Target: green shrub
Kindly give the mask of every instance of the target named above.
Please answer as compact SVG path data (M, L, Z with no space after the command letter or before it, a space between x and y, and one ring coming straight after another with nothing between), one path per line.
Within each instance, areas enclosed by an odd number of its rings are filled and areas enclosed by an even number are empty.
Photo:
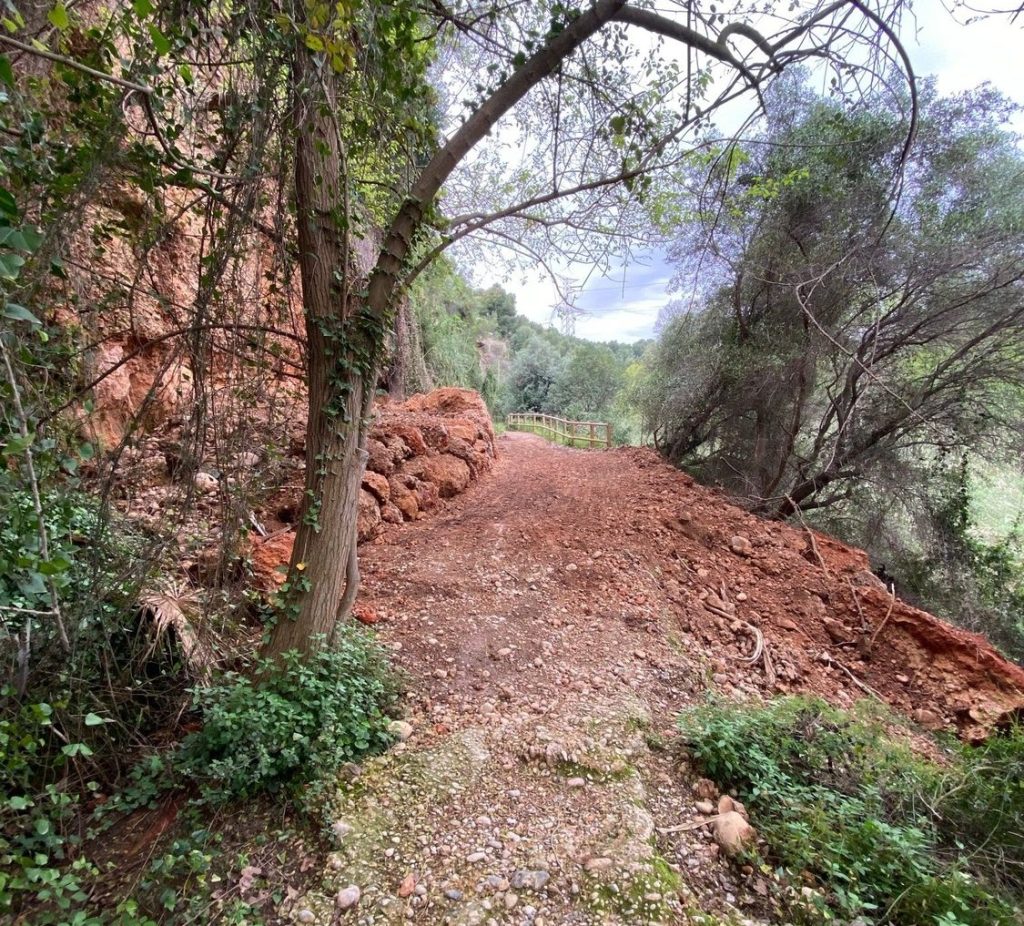
M383 651L363 630L345 626L333 646L325 648L304 660L295 652L284 655L280 664L263 663L253 677L228 672L217 684L196 692L196 704L204 714L204 727L184 740L178 760L179 769L202 784L208 796L220 799L247 797L260 792L291 788L331 775L343 763L386 748L391 741L387 712L397 699L397 685Z
M995 813L1007 782L979 781L979 770L987 765L1008 774L1024 760L1024 739L1017 735L976 754L956 746L946 769L926 761L887 734L879 709L845 713L816 700L791 698L758 708L716 703L693 710L681 718L682 729L701 768L723 788L732 789L746 802L785 883L800 886L802 873L809 872L824 889L810 904L796 891L790 891L791 915L812 923L861 916L878 923L979 926L1019 922L1009 900L1015 888L1005 872L1020 859L1020 788L1010 785L1009 812Z
M94 870L83 856L74 857L81 840L70 825L78 811L79 795L61 786L60 779L72 772L75 758L92 754L84 743L54 743L53 727L54 707L45 702L16 704L12 690L4 687L0 692L9 709L0 714L0 920L30 905L39 908L31 921L40 925L67 922L72 912L86 897L82 878ZM50 774L43 777L41 768Z
M957 763L943 781L935 804L940 834L950 848L961 844L970 851L972 868L996 883L1004 884L1018 897L1024 896L1024 728L1019 727L1003 735L991 737L986 743L976 747L960 747Z

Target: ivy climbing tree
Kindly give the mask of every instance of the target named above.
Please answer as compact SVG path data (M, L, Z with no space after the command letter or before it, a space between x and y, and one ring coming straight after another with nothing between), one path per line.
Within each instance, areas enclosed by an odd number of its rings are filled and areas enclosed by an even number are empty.
M450 243L506 221L573 227L572 214L597 212L609 190L623 189L627 200L610 203L612 212L628 216L630 202L642 202L654 180L691 155L698 130L709 127L708 113L748 95L763 102L762 87L797 60L848 61L846 17L861 16L868 71L877 57L898 56L911 87L908 140L914 130L914 75L889 23L899 14L898 2L876 10L857 3L816 4L768 38L742 18L726 23L722 14L700 15L688 4L681 5L679 18L653 13L619 0L600 0L580 8L556 3L516 24L507 10L456 9L436 3L419 28L448 29L491 59L492 85L479 84L467 116L413 177L403 201L385 228L382 245L370 272L352 284L346 243L351 221L351 198L332 179L344 175L344 143L327 116L337 100L334 77L321 81L318 101L325 115L299 124L296 193L306 312L316 331L310 331L306 515L299 527L289 574L288 610L273 632L267 651L274 656L290 649L305 650L328 637L354 587L357 499L365 459L361 451L369 405L396 300L415 275ZM504 190L510 200L489 213L476 212L445 222L437 202L446 182L502 120L538 88L554 78L562 87L568 77L582 88L570 113L561 93L551 112L553 175L548 188L516 200L519 189ZM628 29L669 39L683 47L687 71L654 57L656 79L648 94L623 93L614 53L623 49ZM592 148L583 157L560 161L556 142L563 125L581 135L591 134ZM300 85L321 67L316 46L297 47L295 77ZM699 106L714 78L709 62L721 66L720 84L705 109ZM680 84L686 101L681 114L665 103L678 104ZM737 39L749 46L743 53L733 49ZM523 240L515 231L505 234L515 243Z

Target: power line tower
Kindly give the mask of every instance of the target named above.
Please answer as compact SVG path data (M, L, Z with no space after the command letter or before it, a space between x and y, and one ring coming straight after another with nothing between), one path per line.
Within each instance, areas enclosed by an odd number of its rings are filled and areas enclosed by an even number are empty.
M558 319L559 327L563 335L570 337L575 337L577 319L583 314L582 310L568 303L562 303L554 308L553 315Z

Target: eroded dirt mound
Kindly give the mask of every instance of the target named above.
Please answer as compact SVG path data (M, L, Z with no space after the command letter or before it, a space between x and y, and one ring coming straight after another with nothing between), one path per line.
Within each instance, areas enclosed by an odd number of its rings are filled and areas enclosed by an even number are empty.
M476 391L444 387L397 404L384 399L375 407L375 420L367 443L368 459L360 496L358 531L360 544L377 538L387 523L419 520L438 505L439 501L459 495L475 480L492 468L495 457L494 429L484 401ZM294 534L287 524L296 517L300 507L301 487L293 483L276 494L263 513L268 537L253 537L253 565L258 580L265 586L284 577L278 566L289 561Z
M615 452L626 462L651 473L664 489L644 507L652 537L660 552L681 564L673 595L683 626L720 651L719 671L734 678L750 667L759 668L764 688L833 692L836 682L878 696L928 729L954 726L967 738L977 737L1024 711L1024 670L1002 657L985 638L955 627L900 600L871 572L867 554L809 529L761 520L726 502L722 496L669 467L651 451L630 448ZM759 658L747 664L759 647L758 637L765 641Z

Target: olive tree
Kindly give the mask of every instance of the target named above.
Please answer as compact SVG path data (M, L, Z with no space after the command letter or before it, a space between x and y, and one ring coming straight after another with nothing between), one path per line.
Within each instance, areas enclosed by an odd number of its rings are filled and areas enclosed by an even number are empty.
M730 489L754 510L779 518L848 500L868 482L904 492L908 464L932 461L951 451L1021 445L1019 406L1024 360L1024 198L1019 181L1024 165L1013 136L1004 127L1013 107L988 88L945 99L924 86L917 145L906 155L898 115L882 100L853 114L795 84L786 89L765 133L721 168L714 208L681 232L674 252L687 280L699 271L697 309L670 317L654 360L647 408L667 455ZM898 189L891 184L895 163L904 164Z

